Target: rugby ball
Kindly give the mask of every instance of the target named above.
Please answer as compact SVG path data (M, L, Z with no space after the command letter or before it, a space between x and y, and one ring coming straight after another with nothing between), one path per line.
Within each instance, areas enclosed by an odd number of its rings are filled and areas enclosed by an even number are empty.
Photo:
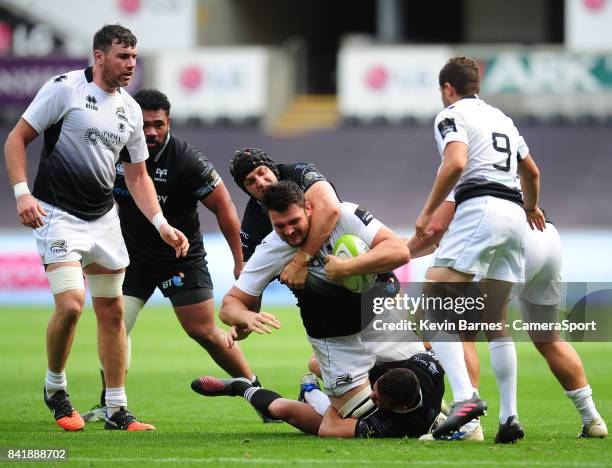
M334 245L333 254L341 259L348 259L356 257L370 250L369 246L360 238L354 235L346 234L337 239ZM361 293L370 289L376 281L377 274L369 274L367 275L356 275L344 277L342 281L342 285L349 290L355 293Z

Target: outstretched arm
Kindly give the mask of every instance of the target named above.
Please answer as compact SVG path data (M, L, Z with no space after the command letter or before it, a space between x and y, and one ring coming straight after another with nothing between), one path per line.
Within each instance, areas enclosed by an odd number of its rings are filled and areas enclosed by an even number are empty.
M232 201L229 192L222 181L209 196L201 200L202 204L212 212L216 217L220 229L225 238L233 256L234 264L234 277L238 278L243 265L243 257L240 236L240 223L235 206Z
M124 162L125 178L126 185L140 211L152 222L158 230L163 240L169 245L175 249L176 257L184 257L187 253L189 246L188 240L182 232L169 225L167 221L163 216L162 211L158 202L155 188L153 183L147 172L145 162L134 163Z
M219 314L221 321L227 325L236 327L241 337L244 338L253 331L260 334L268 333L272 333L271 328L279 329L281 326L279 321L274 315L264 312L257 313L248 309L257 298L257 297L248 294L233 286L228 293L224 296Z
M446 198L458 181L467 163L468 157L468 148L465 143L458 141L452 141L446 145L443 155L443 161L436 177L430 194L417 220L415 228L415 235L420 239L432 236L434 233L430 225L434 213Z
M432 232L432 236L425 238L418 238L415 233L406 243L410 251L412 258L418 258L429 254L435 251L437 245L447 230L455 212L455 203L451 201L444 201L433 214L430 223L429 228Z

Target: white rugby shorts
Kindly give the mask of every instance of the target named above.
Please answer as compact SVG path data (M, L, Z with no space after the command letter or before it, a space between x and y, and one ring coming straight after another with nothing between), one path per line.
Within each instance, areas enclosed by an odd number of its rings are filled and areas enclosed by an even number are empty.
M114 270L125 268L129 263L129 256L121 232L119 218L115 207L101 217L92 221L83 220L69 213L58 207L39 201L47 214L43 219L44 225L34 231L38 252L44 264L48 264L73 261L80 261L83 267L95 263L109 269Z
M324 393L333 396L340 396L364 383L368 382L369 372L376 362L376 356L369 351L361 339L361 335L359 333L342 337L316 338L307 336L319 364L324 385Z
M491 196L481 196L466 200L459 205L446 233L442 239L433 259L433 267L449 267L461 272L474 275L482 279L490 279L518 283L524 280L524 239L528 226L523 208L514 202Z
M545 231L531 230L528 226L525 241L525 283L520 295L520 299L529 303L539 305L558 305L560 301L562 254L562 246L559 234L554 225L547 223Z

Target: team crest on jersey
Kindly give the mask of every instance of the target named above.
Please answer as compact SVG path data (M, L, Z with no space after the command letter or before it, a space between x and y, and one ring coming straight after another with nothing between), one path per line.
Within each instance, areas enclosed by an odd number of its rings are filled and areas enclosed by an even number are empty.
M125 128L126 128L124 123L120 122L118 124L118 128L120 132L125 132Z
M63 253L67 253L67 241L63 239L59 239L52 242L51 243L49 249L51 253L56 254Z
M446 118L441 121L440 121L438 125L438 129L441 135L442 139L444 139L447 134L453 132L457 132L455 121L453 118Z
M116 108L116 116L121 120L126 121L128 120L125 114L125 109L121 106L120 106Z
M89 95L85 97L86 103L86 108L91 110L98 111L97 103L98 103L96 98L91 95Z
M166 178L168 173L168 169L166 169L156 168L156 172L155 174L154 181L161 182L166 182L167 180Z
M123 163L120 162L115 165L116 173L117 175L121 175L123 176L125 174L124 169Z
M65 80L67 79L67 75L59 75L53 80L55 84L56 83L60 83Z
M371 222L374 217L370 212L360 206L358 206L354 213L363 223L363 224L367 226Z

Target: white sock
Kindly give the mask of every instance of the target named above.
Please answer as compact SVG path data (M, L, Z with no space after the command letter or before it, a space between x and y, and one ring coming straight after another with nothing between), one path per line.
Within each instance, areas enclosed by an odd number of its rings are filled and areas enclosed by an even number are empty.
M257 380L257 376L254 374L253 374L250 380L252 384L255 384Z
M471 389L473 390L473 394L474 392L478 397L480 396L479 393L478 389L476 388Z
M45 386L47 398L51 397L58 391L63 390L65 391L67 387L67 379L64 371L57 373L50 371L52 370L47 369L45 379Z
M110 417L117 411L122 407L127 408L127 398L124 387L116 388L110 388L106 387L106 395L107 417Z
M593 419L601 418L601 417L596 408L592 396L592 390L589 384L586 386L578 389L564 392L572 401L582 417L583 425L589 425Z
M515 345L510 337L494 340L489 343L491 367L494 373L499 391L500 399L500 409L499 418L500 424L504 424L510 416L514 415L518 416L516 391L517 385L517 359Z
M307 403L312 406L319 415L323 416L331 404L329 397L324 393L320 390L316 388L310 391L304 393L304 397Z
M461 402L470 399L473 393L471 384L464 357L463 344L459 341L452 342L436 341L432 341L430 344L445 372L452 390L454 402ZM435 337L438 339L439 335Z

